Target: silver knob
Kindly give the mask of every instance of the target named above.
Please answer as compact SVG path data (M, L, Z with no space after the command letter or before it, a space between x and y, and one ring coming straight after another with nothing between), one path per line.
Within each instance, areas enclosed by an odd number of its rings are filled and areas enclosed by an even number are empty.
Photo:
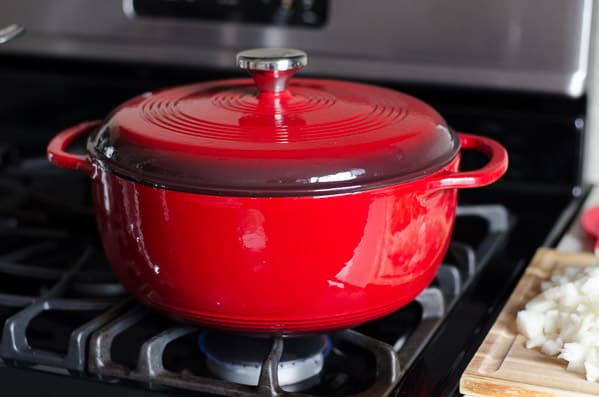
M242 69L251 70L268 71L273 70L280 71L284 71L292 69L300 69L307 65L307 54L303 51L295 49L283 48L257 48L243 51L237 54L237 64Z
M260 92L265 92L278 93L285 90L289 80L295 72L307 65L307 54L303 51L294 49L282 48L261 48L243 51L237 54L236 59L238 67L248 71L254 79L256 85Z
M24 26L16 24L12 24L0 29L0 44L3 44L11 40L19 35L24 32L25 29Z

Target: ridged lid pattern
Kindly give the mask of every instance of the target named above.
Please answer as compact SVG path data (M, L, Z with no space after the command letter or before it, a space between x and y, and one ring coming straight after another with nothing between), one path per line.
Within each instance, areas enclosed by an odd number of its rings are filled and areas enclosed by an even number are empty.
M364 189L415 179L439 170L453 159L459 149L459 142L440 115L423 102L399 92L365 84L329 80L295 79L288 82L289 71L261 71L252 71L255 79L231 79L177 87L139 96L118 107L88 142L88 149L101 165L124 177L171 189L212 194L269 196L326 194ZM285 84L274 86L280 91L269 91L270 79L285 78ZM288 73L282 77L276 73Z

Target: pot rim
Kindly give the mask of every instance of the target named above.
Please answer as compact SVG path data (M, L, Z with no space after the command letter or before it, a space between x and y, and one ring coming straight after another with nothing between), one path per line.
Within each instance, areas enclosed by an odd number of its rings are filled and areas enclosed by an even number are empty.
M54 137L49 144L47 149L48 159L51 163L59 167L83 172L93 178L97 176L98 168L130 180L163 189L187 192L206 193L210 195L229 196L262 197L304 197L327 196L356 193L363 191L370 191L391 186L405 186L417 183L422 184L421 188L430 192L440 190L462 188L474 188L488 185L496 181L506 172L508 165L508 157L507 152L503 146L490 138L462 133L457 134L459 138L455 155L440 168L430 174L416 175L409 181L397 181L393 178L379 179L371 184L352 185L348 188L337 185L335 189L307 190L293 193L291 189L268 191L264 189L253 191L234 189L227 191L220 189L205 189L194 185L189 189L176 189L171 186L142 178L136 178L129 173L123 173L108 167L91 151L87 151L85 155L69 153L67 149L75 141L85 136L91 137L90 133L102 124L100 120L81 123L65 130ZM461 149L467 149L485 153L489 158L488 163L480 168L472 171L462 171L446 168L454 161L459 163Z
M315 187L297 188L283 187L277 190L271 187L255 188L244 188L224 185L220 186L200 185L178 185L136 176L126 169L121 169L112 162L105 161L103 154L96 151L92 143L90 143L93 134L88 138L87 149L90 163L123 179L160 189L175 191L186 193L219 196L244 197L309 197L332 196L378 190L389 187L412 184L418 182L425 182L435 176L447 173L447 169L450 165L459 160L461 145L457 144L451 157L447 161L434 163L429 167L410 174L405 174L396 177L383 179L374 179L365 183L327 186L319 185Z

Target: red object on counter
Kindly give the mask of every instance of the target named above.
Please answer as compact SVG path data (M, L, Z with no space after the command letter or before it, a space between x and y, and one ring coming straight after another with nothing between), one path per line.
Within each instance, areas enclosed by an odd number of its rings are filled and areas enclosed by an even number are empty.
M305 53L293 50L256 50L240 54L239 64L253 73L260 90L256 90L247 79L226 80L179 87L137 97L118 107L105 122L84 123L58 134L48 146L49 160L61 167L86 172L93 180L93 195L102 242L112 268L127 290L142 302L170 314L210 326L238 331L265 333L313 332L348 327L385 315L407 304L432 281L448 246L455 215L457 188L479 187L493 182L502 176L508 165L504 147L489 139L465 134L456 135L433 109L416 99L396 91L361 84L326 80L300 79L289 82L292 73L305 63ZM481 170L459 172L460 148L485 152L491 159ZM87 136L87 155L68 154L65 149L78 137Z
M595 206L586 210L583 214L581 218L581 224L583 228L587 233L596 238L595 249L595 254L599 259L599 206Z

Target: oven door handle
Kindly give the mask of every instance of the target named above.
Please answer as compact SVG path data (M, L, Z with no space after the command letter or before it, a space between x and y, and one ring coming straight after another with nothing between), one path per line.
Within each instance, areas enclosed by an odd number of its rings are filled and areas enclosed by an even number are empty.
M53 164L61 168L70 169L82 172L90 176L93 171L93 166L88 156L79 154L68 153L66 150L73 142L83 136L88 134L102 123L100 120L94 120L81 123L65 130L56 135L50 142L47 149L48 160Z
M489 161L479 169L470 171L459 171L442 174L437 177L433 178L427 188L431 190L462 188L473 188L488 185L496 181L505 174L508 166L508 155L506 149L499 143L492 139L475 135L463 133L458 133L461 145L461 150L472 150L481 152L489 157Z

